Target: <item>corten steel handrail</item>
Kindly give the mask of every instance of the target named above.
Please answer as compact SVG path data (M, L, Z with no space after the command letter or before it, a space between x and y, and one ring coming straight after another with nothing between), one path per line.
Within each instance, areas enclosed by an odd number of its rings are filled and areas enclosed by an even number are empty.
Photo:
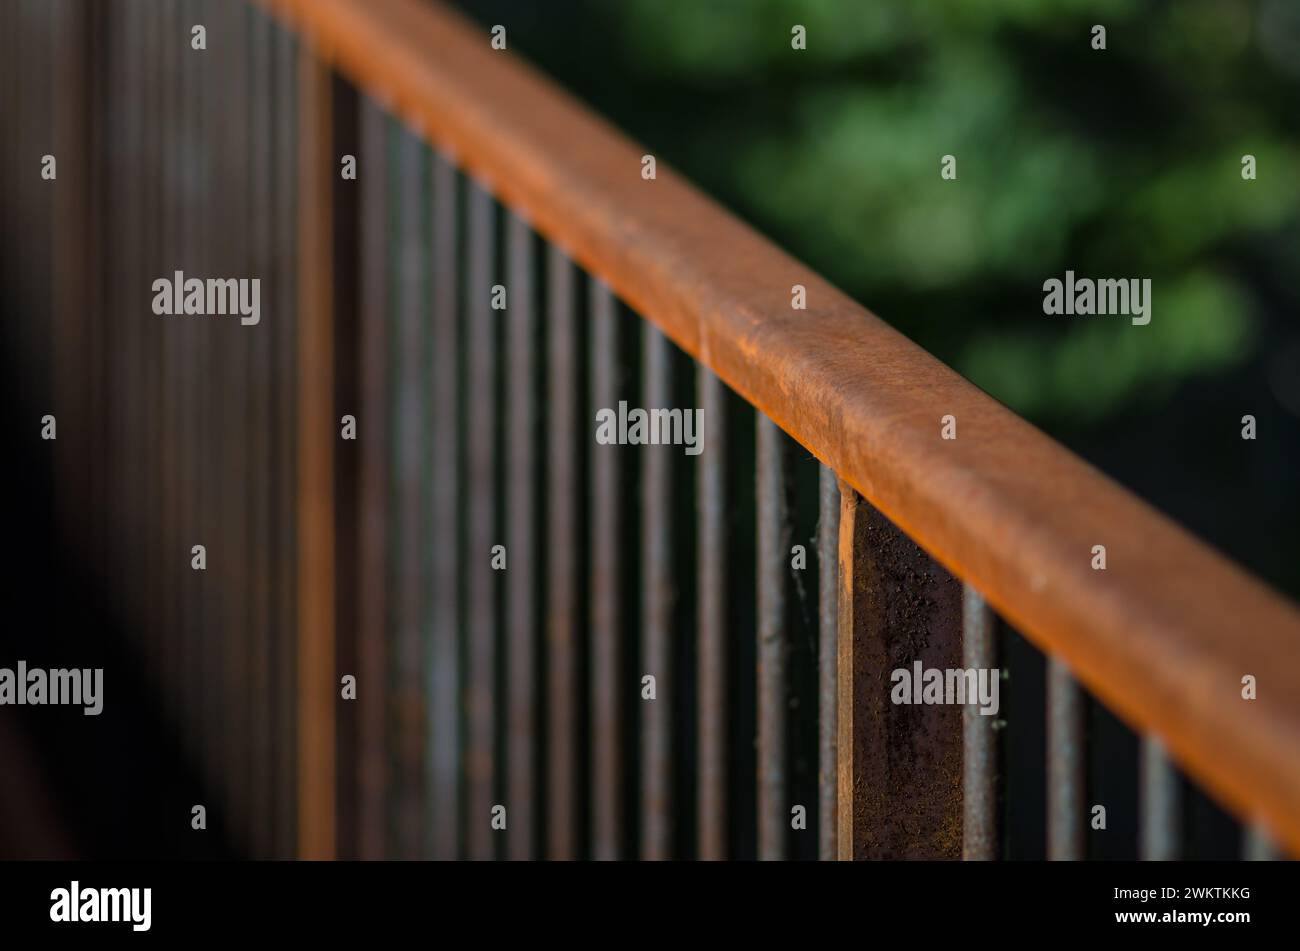
M406 121L645 317L797 440L1043 648L1059 656L1086 686L1133 725L1156 734L1180 764L1243 817L1262 821L1295 850L1300 847L1300 615L1293 606L1024 421L660 165L656 181L641 179L641 150L513 55L491 49L485 32L436 4L415 0L258 0L304 38L317 56ZM789 294L796 283L807 288L807 311L792 311ZM960 438L940 439L940 418L955 416ZM1242 700L1242 677L1258 677L1258 700ZM1093 571L1091 548L1106 546L1107 569Z

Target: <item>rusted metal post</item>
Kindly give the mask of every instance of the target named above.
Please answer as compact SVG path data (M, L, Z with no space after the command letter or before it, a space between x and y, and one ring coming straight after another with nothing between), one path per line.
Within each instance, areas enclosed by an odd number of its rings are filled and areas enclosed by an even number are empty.
M837 854L838 772L837 759L839 723L837 713L838 689L838 564L840 493L837 479L833 471L824 466L819 466L819 514L817 541L819 573L818 653L819 805L819 858L824 861L836 859Z
M922 686L914 681L915 667L944 670L961 665L961 585L841 480L839 567L838 826L839 858L957 858L961 851L961 711L956 705L893 703L892 671L903 670L912 680L912 695Z
M550 549L547 557L548 723L548 854L551 859L566 860L576 858L578 842L577 789L579 774L578 749L578 545L578 420L581 373L579 366L575 320L575 270L567 256L557 245L548 245L548 358L547 535Z
M697 388L703 415L703 450L698 462L697 503L698 548L698 762L697 835L700 859L723 860L728 854L727 788L728 782L727 573L727 543L725 485L726 473L725 388L719 379L703 364L697 366Z
M1085 817L1084 698L1081 690L1068 668L1059 658L1051 657L1048 664L1047 685L1048 858L1052 860L1080 860L1085 858Z
M334 449L337 436L333 397L332 194L335 160L331 153L332 107L329 69L313 55L306 53L299 58L299 291L298 346L300 423L298 429L299 594L298 717L299 743L299 857L307 859L331 859L335 853L335 713L338 691L334 660Z
M969 703L963 709L963 838L962 857L966 860L990 860L998 858L997 786L999 775L997 740L998 734L997 715L983 715L978 705ZM992 670L991 676L1001 676L996 667L995 617L982 597L973 587L966 585L963 592L963 666L968 670Z

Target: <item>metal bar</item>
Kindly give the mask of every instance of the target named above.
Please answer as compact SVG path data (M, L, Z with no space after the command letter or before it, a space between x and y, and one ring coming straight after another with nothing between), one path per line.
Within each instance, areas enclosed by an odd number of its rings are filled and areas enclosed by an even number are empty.
M578 531L578 452L577 435L580 373L575 318L575 271L567 256L557 245L548 245L548 319L547 402L550 417L547 433L547 535L550 550L547 557L548 719L548 856L557 860L575 859L578 847L577 788L579 777L578 748Z
M961 852L961 713L955 704L917 704L915 694L922 689L916 671L957 669L961 662L961 585L841 479L840 493L838 661L838 858L957 858ZM911 696L895 701L897 670L909 675Z
M726 394L722 383L705 365L697 365L697 388L703 414L703 443L697 487L698 565L698 759L697 833L701 860L724 860L728 854L728 675L727 624L726 435Z
M334 448L337 437L333 400L332 225L332 181L335 165L332 149L331 76L325 64L305 50L299 59L299 221L298 404L302 413L298 433L298 620L299 858L328 859L335 855L335 714L338 692L334 661Z
M1243 846L1242 859L1249 861L1276 861L1285 859L1282 852L1266 828L1258 824L1250 824L1243 829Z
M1147 861L1170 861L1179 859L1181 850L1182 800L1179 777L1160 740L1148 734L1142 740L1140 787L1140 859Z
M498 541L494 504L497 487L496 428L498 423L496 382L495 319L490 303L491 283L495 268L496 210L491 195L477 182L470 189L468 231L468 403L467 476L469 489L466 563L469 577L468 738L468 851L470 859L485 860L497 857L491 811L496 804L495 717L496 680L497 596L491 549Z
M594 444L591 450L591 603L592 818L591 834L593 859L602 860L620 859L622 852L623 798L623 741L624 691L620 689L622 661L622 550L623 540L620 494L622 484L617 446ZM591 354L591 398L594 409L617 409L619 390L619 315L614 297L607 286L594 278L590 284Z
M361 859L380 859L387 855L387 822L386 799L389 777L388 679L387 675L388 585L389 437L387 411L389 349L388 314L388 119L376 104L366 99L361 108L361 150L358 175L361 186L360 386L357 442L361 454L358 488L359 497L358 670L359 731L358 854Z
M661 164L652 188L636 175L644 148L628 141L513 56L501 56L482 41L482 30L439 4L410 0L317 0L293 6L297 25L329 41L339 69L363 87L384 90L420 116L431 140L455 151L471 169L497 183L500 200L526 214L538 232L564 245L578 262L814 454L953 572L975 584L998 612L1047 652L1059 654L1094 694L1126 720L1160 733L1182 765L1231 807L1261 819L1300 848L1300 758L1291 755L1300 732L1300 669L1293 661L1300 611L1026 423L693 189ZM1267 670L1279 681L1252 703L1226 702L1242 671ZM939 415L957 418L963 438L944 441L933 436ZM1108 549L1108 570L1090 571L1086 552L1102 537ZM791 311L790 287L805 287L810 311ZM1224 639L1221 631L1240 628L1252 636Z
M791 531L787 500L788 448L781 430L769 419L758 413L756 443L757 509L758 687L758 858L775 861L788 857L788 738L787 733L789 633L786 617L789 580L788 565Z
M277 27L274 46L275 92L274 247L273 262L277 315L272 338L275 366L275 519L274 558L276 585L275 625L276 735L279 752L276 771L275 855L285 860L297 854L297 721L297 522L295 505L297 480L295 439L297 428L297 301L296 256L297 189L295 185L297 112L297 49L291 33ZM197 236L201 246L204 239L202 229ZM201 682L201 667L194 672Z
M462 811L460 784L461 742L460 643L460 573L457 541L460 537L460 504L463 488L460 478L460 313L457 258L460 235L458 212L458 177L454 165L444 156L436 154L433 165L433 294L434 370L433 381L434 539L434 613L430 705L432 749L430 787L432 798L433 857L440 859L458 859Z
M250 619L251 768L248 776L251 802L251 840L254 857L272 858L273 780L274 733L271 728L273 696L272 562L270 557L273 541L271 454L271 420L273 376L271 320L282 315L278 313L253 327L240 328L249 345L250 384L248 409L250 494L248 564L251 602ZM251 236L252 276L258 277L272 294L270 263L273 242L271 212L273 205L271 155L272 120L270 86L272 74L270 21L255 9L250 25L249 76L250 80Z
M392 851L396 857L418 859L423 842L422 783L424 771L423 734L423 644L425 509L423 502L424 435L426 428L423 410L426 395L423 371L424 307L422 296L425 255L422 237L423 203L423 146L412 130L406 128L397 135L399 168L397 218L398 237L395 370L393 464L394 507L389 515L400 554L394 562L394 639L390 676L394 689L392 708L394 741L394 815Z
M998 858L998 784L997 714L986 715L969 697L963 709L963 834L962 857L966 860L988 861ZM963 593L963 620L962 665L966 670L991 671L990 676L998 676L994 615L976 589L966 584Z
M1047 676L1048 856L1049 860L1072 861L1085 859L1085 802L1084 697L1068 666L1057 657L1050 657Z
M837 858L838 774L837 756L838 744L838 600L840 492L836 475L829 469L822 465L819 469L819 518L817 534L819 574L819 645L818 666L819 676L818 699L819 749L819 858L825 862Z
M672 618L675 593L672 572L671 524L673 503L669 446L651 445L642 450L642 616L643 620L642 675L655 676L657 698L642 707L641 822L641 859L664 860L672 858L673 830L673 764L672 713L675 693ZM652 323L643 324L643 371L644 405L647 410L668 409L671 401L671 345Z
M507 236L508 278L507 392L508 410L507 538L508 568L506 572L508 723L507 749L508 854L511 859L526 860L536 855L535 789L538 768L536 583L537 548L536 461L537 402L536 329L531 229L523 219L510 214Z

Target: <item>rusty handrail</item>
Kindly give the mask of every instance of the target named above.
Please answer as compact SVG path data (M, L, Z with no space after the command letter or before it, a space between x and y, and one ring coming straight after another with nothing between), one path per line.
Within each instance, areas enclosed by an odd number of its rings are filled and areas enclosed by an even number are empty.
M257 0L305 39L314 52L440 148L682 347L816 455L1041 647L1062 657L1085 685L1129 722L1160 737L1183 767L1244 818L1262 822L1293 849L1300 850L1300 616L1295 607L1031 426L752 230L659 163L656 181L641 179L641 150L511 53L492 50L487 32L428 0ZM956 416L959 439L940 439L940 418ZM791 310L791 287L807 287L807 310ZM1242 699L1242 677L1258 678L1258 699ZM1108 567L1093 571L1091 549L1106 545Z

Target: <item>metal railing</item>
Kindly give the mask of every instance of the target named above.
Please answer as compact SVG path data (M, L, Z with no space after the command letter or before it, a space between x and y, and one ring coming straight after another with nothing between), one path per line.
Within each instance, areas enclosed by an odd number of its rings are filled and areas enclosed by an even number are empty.
M51 57L60 171L53 221L54 393L74 422L60 425L61 472L84 505L66 524L106 517L96 534L163 684L190 681L214 706L201 714L172 699L252 854L471 857L793 857L890 857L996 858L1006 850L1000 721L970 707L889 703L893 667L997 669L1002 617L1047 654L1047 854L1080 859L1088 853L1087 691L1142 734L1140 855L1167 859L1180 853L1181 769L1247 824L1246 854L1300 847L1300 616L1292 606L1011 413L664 168L642 177L645 154L458 15L421 0L259 2L278 24L239 5L187 0L154 7L117 0L88 15L63 2L5 27L23 37L43 15L64 47ZM150 266L166 257L197 273L265 274L276 308L260 328L142 327L96 351L83 270L93 263L114 306L139 309ZM593 443L592 412L627 400L652 409L688 403L702 408L704 451L695 459ZM157 558L201 534L229 554L222 585ZM815 508L816 624L798 618L806 600L790 557ZM207 23L206 61L182 65L175 38ZM166 543L119 561L111 540L135 534ZM211 719L241 698L258 706L227 726ZM73 486L108 452L107 485ZM736 808L740 778L753 775L753 817ZM141 587L140 566L170 593L164 604ZM355 672L357 701L339 703L339 677ZM738 538L736 510L753 511L753 538ZM95 395L121 392L128 402L121 418ZM134 493L137 475L159 480L160 495ZM92 154L124 173L100 181ZM356 156L356 181L340 176L341 156ZM356 441L339 438L343 416L355 417ZM798 807L817 820L807 831L791 818ZM157 388L135 408L138 378ZM102 125L110 99L123 118ZM693 494L694 525L679 517Z

